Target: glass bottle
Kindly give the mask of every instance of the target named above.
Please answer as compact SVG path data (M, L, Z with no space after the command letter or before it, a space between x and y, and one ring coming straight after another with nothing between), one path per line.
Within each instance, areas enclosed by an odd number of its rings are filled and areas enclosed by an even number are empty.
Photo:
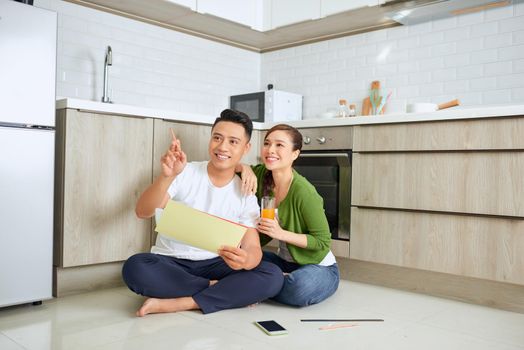
M339 101L339 105L337 113L337 117L349 117L349 114L350 112L345 99L340 99Z
M356 105L354 104L350 104L349 109L349 117L355 117L356 115Z

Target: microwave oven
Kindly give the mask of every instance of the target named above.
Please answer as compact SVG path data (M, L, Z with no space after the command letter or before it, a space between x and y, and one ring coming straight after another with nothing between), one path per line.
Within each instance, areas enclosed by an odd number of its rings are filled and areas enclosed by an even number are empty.
M246 113L250 117L252 121L259 122L280 122L302 120L302 95L288 92L270 89L266 91L239 95L230 96L230 108Z

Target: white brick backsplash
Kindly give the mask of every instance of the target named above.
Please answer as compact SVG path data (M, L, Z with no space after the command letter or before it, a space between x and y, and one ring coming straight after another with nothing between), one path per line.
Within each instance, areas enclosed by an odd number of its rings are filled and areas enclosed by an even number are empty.
M398 76L391 76L386 78L384 86L389 88L393 88L408 85L409 81L409 80L408 76L404 75Z
M446 42L450 42L455 41L467 39L470 37L470 28L468 27L458 27L460 28L449 29L451 30L446 30L444 33L444 39Z
M511 60L515 59L524 58L524 45L514 45L516 46L501 48L499 50L499 59L504 60Z
M465 93L462 93L458 94L453 98L459 97L460 104L463 106L474 106L481 105L482 103L482 93L480 92L469 92Z
M375 55L377 51L376 45L374 44L370 45L368 45L360 46L356 48L356 55L358 56Z
M511 89L504 89L502 90L494 90L486 91L482 92L482 99L483 103L488 104L495 104L510 103L511 101Z
M504 76L498 76L497 79L497 88L517 88L522 86L522 81L524 81L524 73L519 73L521 74L512 74Z
M479 78L483 76L483 65L479 64L477 65L470 65L461 67L457 69L457 79L466 79Z
M524 72L524 59L519 59L514 61L513 62L513 72L517 73L518 72Z
M431 48L431 55L432 57L439 56L451 55L456 53L456 43L452 42L454 43L447 43L436 45L432 45Z
M511 89L512 95L511 93L512 102L521 103L524 99L524 88L514 88L516 89Z
M447 67L452 67L465 66L470 64L470 58L471 54L467 53L463 54L459 54L455 55L447 56L444 57L444 66Z
M481 23L476 25L471 25L470 35L472 38L476 37L480 37L497 34L498 32L498 22L494 21L494 22Z
M453 94L457 93L461 93L468 92L469 88L469 82L465 80L460 80L462 81L449 81L444 83L444 93L453 93Z
M419 61L419 68L421 71L430 70L435 70L443 68L444 64L444 61L442 57L437 57L435 58L425 59Z
M487 76L497 76L502 75L511 74L512 70L512 62L510 61L504 61L500 62L496 62L492 63L484 64L484 75Z
M337 54L336 52L338 58L350 58L355 56L356 49L353 47L344 47L342 48L337 50Z
M524 3L520 2L514 5L514 12L515 16L524 16Z
M432 73L432 81L436 82L443 81L455 80L456 78L456 69L454 68L446 68L448 69L434 70Z
M429 84L421 85L419 87L419 92L421 96L426 96L430 97L436 95L442 94L444 90L443 89L443 83L431 83L433 84Z
M471 63L473 64L480 63L484 63L497 61L498 57L498 53L497 49L485 49L487 50L483 50L471 53Z
M520 31L517 31L512 33L512 43L515 44L524 44L524 30Z
M470 90L472 91L476 91L491 90L496 88L496 78L494 77L488 77L490 78L485 78L471 79L470 82Z
M409 62L402 62L398 64L398 69L399 73L407 73L419 71L419 62L413 61Z
M417 36L413 37L411 37L403 39L398 40L397 44L398 48L402 49L406 49L415 48L419 46L419 39L421 39Z
M408 30L407 26L398 26L400 27L395 27L385 31L387 35L387 40L391 40L403 38L407 36L408 36Z
M487 48L496 48L500 47L509 46L512 44L512 33L504 33L490 36L486 36L484 40L484 47Z
M429 47L421 47L408 50L408 56L410 60L415 60L433 57L431 55L431 47L427 46Z
M484 42L483 38L471 38L473 39L461 40L457 42L456 50L457 48L457 53L464 53L477 51L482 50L484 46L483 47Z
M524 29L524 16L520 16L511 18L500 21L499 32L511 32Z
M408 75L408 80L409 84L414 85L419 85L426 84L431 82L431 72L420 72L416 73L412 73Z
M398 87L396 90L396 97L401 98L411 98L418 97L420 93L419 94L420 87L418 86L406 86L404 87Z
M434 21L433 24L433 29L434 31L445 30L449 29L454 28L457 26L457 18L455 17L451 17L449 18L445 18L438 21Z
M482 23L484 20L484 13L482 12L475 12L477 13L472 13L459 16L458 19L458 26L475 25L473 24Z
M428 33L432 31L432 23L430 22L425 22L427 23L422 23L408 26L408 31L409 35L414 35Z
M442 32L433 32L435 33L424 34L420 35L420 37L419 41L421 46L430 46L442 43L444 40L444 33Z
M115 102L120 103L195 113L217 114L228 105L228 95L259 91L272 82L277 89L294 91L304 95L304 117L313 117L330 108L336 108L338 99L342 97L357 104L360 112L362 99L368 95L370 82L375 79L381 80L384 93L393 92L388 112L404 110L406 103L430 101L440 103L453 98L460 98L462 106L495 103L524 103L524 3L467 15L456 16L410 26L402 26L309 44L261 54L240 49L59 0L36 0L34 5L58 11L57 96L100 100L102 93L103 62L106 46L112 45L115 64L110 69L109 83Z

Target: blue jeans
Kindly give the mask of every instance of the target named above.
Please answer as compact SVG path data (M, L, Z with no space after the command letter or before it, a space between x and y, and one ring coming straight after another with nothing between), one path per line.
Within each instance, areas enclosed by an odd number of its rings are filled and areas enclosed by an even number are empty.
M338 287L339 281L339 274L338 265L334 264L330 266L323 266L311 264L303 265L286 261L274 253L265 251L262 260L270 262L278 266L284 272L289 274L285 276L284 284L280 292L271 299L281 303L294 306L306 306L318 303L326 299L335 293Z

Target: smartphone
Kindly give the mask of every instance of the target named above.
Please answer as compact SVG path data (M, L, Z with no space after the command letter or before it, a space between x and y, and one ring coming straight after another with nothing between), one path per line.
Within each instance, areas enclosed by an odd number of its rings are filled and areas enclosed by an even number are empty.
M288 331L274 320L268 320L266 321L259 321L255 322L256 325L269 335L273 336L274 335L283 335L288 333Z

